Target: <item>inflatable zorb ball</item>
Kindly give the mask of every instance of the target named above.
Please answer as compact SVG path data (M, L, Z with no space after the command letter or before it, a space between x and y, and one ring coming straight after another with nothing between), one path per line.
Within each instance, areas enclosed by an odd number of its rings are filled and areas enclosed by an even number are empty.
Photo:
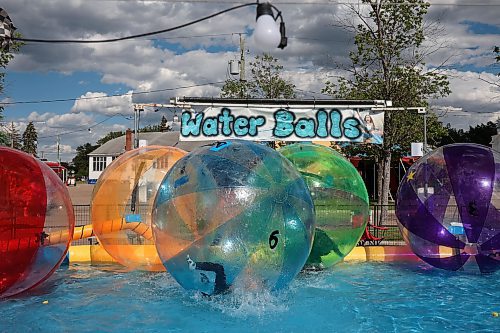
M59 266L66 255L68 248L73 236L74 224L74 218L73 207L66 186L53 170L44 163L30 155L10 148L0 147L0 298L15 295L36 286L48 278Z
M367 191L363 180L351 162L334 150L325 146L307 143L299 143L285 146L278 151L292 162L304 178L310 190L315 207L316 217L316 231L312 249L306 265L317 268L327 268L339 262L356 246L366 227L369 215L369 201Z
M115 160L105 170L98 179L94 189L91 204L91 217L93 229L100 243L109 254L119 263L130 269L154 271L165 271L164 267L159 258L154 244L151 226L151 217L154 200L160 185L167 172L187 152L173 147L159 146L145 146L126 152Z
M399 187L397 198L396 214L399 220L399 226L405 240L417 256L433 266L448 270L478 270L484 272L492 272L500 269L500 154L487 147L474 144L453 144L442 147L423 157L408 170Z
M153 229L157 250L167 270L185 289L196 290L209 295L224 292L232 288L243 290L277 290L287 286L303 266L310 252L314 227L314 206L305 182L290 162L277 152L263 145L244 141L229 141L198 149L185 156L174 165L163 181L155 201L153 213Z

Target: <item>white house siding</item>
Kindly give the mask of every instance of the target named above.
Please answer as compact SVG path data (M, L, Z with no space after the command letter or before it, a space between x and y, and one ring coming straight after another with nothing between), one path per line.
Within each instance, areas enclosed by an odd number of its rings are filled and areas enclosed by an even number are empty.
M98 179L106 167L108 167L111 163L114 157L110 156L89 156L89 169L88 182L91 183L95 183ZM97 163L93 163L95 158L97 158ZM104 164L105 161L105 166Z

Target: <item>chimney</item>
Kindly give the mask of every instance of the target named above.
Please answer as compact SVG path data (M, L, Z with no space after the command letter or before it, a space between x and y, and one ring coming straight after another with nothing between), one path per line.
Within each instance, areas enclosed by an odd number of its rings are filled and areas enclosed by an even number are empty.
M125 151L129 151L132 150L132 133L131 129L127 129L126 132L126 138L125 147Z

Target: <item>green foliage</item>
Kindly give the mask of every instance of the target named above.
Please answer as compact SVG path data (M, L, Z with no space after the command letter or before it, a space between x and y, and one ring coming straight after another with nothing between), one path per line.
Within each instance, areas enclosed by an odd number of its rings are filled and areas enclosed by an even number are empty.
M96 142L97 146L97 147L102 145L107 142L115 138L125 135L125 132L123 131L113 131L111 132L110 132Z
M148 125L139 129L139 133L152 132L160 132L161 130L161 124L159 125Z
M10 46L9 51L6 51L0 48L0 95L3 93L4 85L5 74L4 70L10 61L14 58L14 54L18 52L23 43L17 42L13 42ZM2 113L4 108L3 105L0 105L0 120L3 120ZM14 37L18 38L23 37L18 33L14 33ZM2 137L0 134L0 142L2 141Z
M13 122L9 123L1 126L1 132L4 134L1 139L0 142L3 145L8 146L15 149L19 149L19 151L22 147L21 135L20 135L19 131L16 127Z
M281 77L283 71L283 67L278 60L269 54L264 53L256 56L254 61L250 62L250 80L244 81L226 80L221 92L221 98L271 98L275 99L282 98L295 98L295 85Z
M489 146L493 136L497 134L497 124L491 121L490 121L485 124L479 124L474 127L470 126L468 132L461 129L455 129L450 127L449 125L445 128L447 132L446 136L442 137L437 146L455 143L475 143L484 145Z
M33 123L34 122L29 122L22 136L22 150L25 152L34 156L37 156L37 143L38 137L37 132Z
M74 168L76 172L76 178L83 177L87 177L89 170L89 163L88 154L90 153L98 147L98 145L92 145L89 143L76 147L76 154L72 161Z
M9 144L9 139L7 133L5 133L1 127L0 125L0 146L8 146ZM1 114L0 117L1 119Z
M327 82L323 92L338 98L353 99L379 99L392 100L394 107L427 107L427 99L447 96L450 92L448 78L436 71L427 71L419 49L424 39L423 20L430 4L422 0L385 0L377 1L363 0L363 3L369 3L370 13L354 12L364 23L356 25L355 50L350 53L351 64L349 77L340 77L337 82ZM414 111L395 111L386 113L384 127L384 145L368 147L369 154L378 159L390 154L403 155L410 151L410 142L422 141L423 131L423 117ZM429 143L447 133L434 115L429 114L427 118Z
M3 94L5 74L4 70L10 61L14 58L14 54L18 52L20 48L23 44L18 42L15 42L11 44L8 52L0 48L0 95ZM12 138L8 132L2 131L0 129L0 145L12 146ZM3 118L3 114L4 106L0 103L0 120L4 119ZM20 146L19 141L16 141L15 144L19 150ZM17 37L21 37L20 33L15 33L14 36ZM19 135L18 131L16 135Z

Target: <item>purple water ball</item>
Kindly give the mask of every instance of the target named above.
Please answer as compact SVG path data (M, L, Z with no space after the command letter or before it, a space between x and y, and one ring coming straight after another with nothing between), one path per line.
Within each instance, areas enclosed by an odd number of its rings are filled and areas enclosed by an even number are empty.
M487 147L475 144L453 144L441 147L423 157L410 168L400 184L397 196L396 214L399 220L399 226L405 240L417 256L429 264L438 268L455 271L460 270L478 270L483 273L494 272L500 268L500 153Z

